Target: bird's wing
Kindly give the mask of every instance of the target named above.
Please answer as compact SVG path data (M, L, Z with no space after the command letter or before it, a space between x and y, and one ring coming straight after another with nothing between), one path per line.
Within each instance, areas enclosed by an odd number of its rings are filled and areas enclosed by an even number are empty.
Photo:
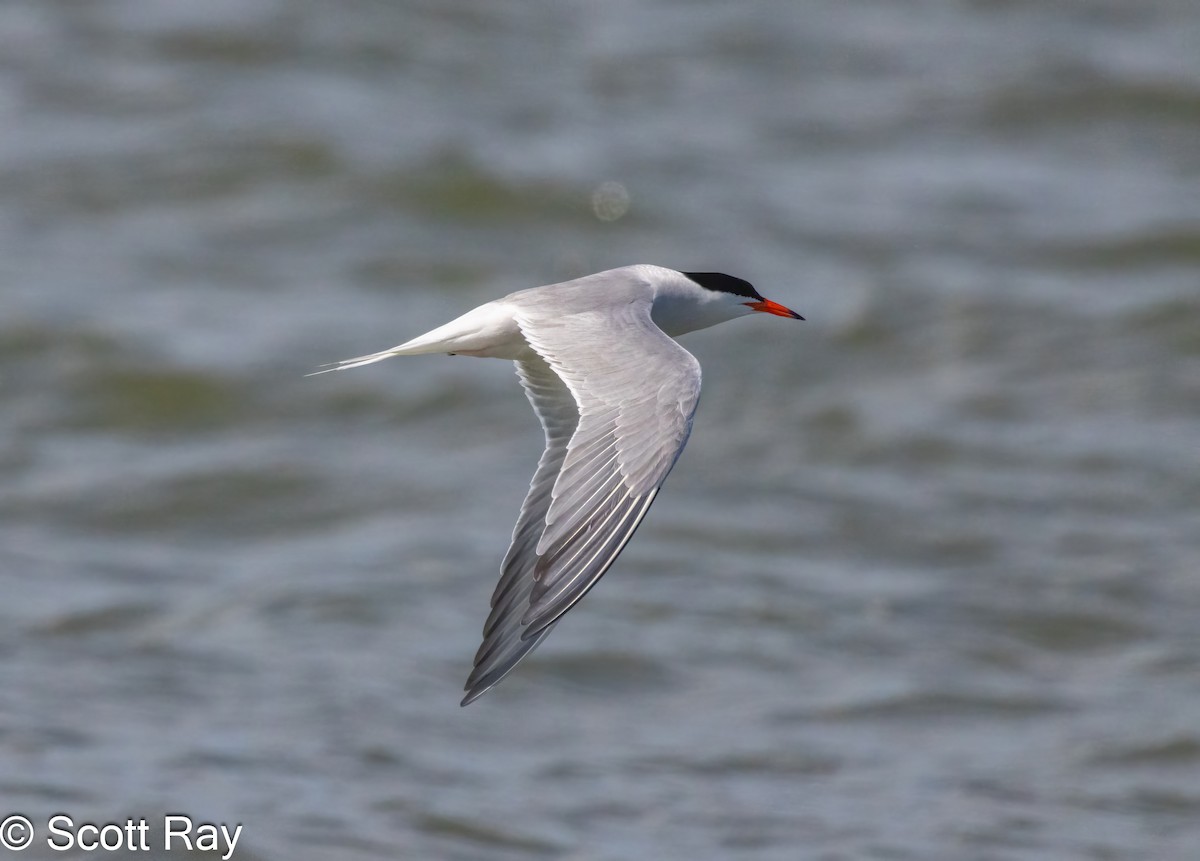
M569 390L543 359L535 355L515 363L518 376L529 400L544 429L546 446L533 477L501 569L501 576L491 600L491 610L483 630L483 641L474 659L474 667L465 686L467 695L461 704L465 706L497 683L550 632L552 626L545 627L537 637L522 639L523 627L519 621L529 605L534 583L533 568L537 561L536 546L544 531L546 515L551 505L553 487L567 453L568 444L579 422L579 411Z
M695 358L666 335L651 321L649 297L639 297L616 307L561 315L520 311L515 318L537 357L518 362L518 374L546 431L547 446L534 477L505 562L464 704L495 684L547 635L558 618L573 606L610 567L640 523L687 440L700 391L700 368Z

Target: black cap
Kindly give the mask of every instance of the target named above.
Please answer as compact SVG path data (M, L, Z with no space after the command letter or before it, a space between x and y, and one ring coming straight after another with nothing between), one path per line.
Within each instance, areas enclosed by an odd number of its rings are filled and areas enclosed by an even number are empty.
M699 285L710 290L729 293L762 302L763 298L750 283L742 279L719 272L683 272L683 274Z

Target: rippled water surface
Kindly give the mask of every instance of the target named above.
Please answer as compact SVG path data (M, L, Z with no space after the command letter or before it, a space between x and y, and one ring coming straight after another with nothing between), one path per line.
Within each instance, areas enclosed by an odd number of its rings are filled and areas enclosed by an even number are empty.
M1195 859L1200 833L1200 9L1192 0L1122 2L498 3L295 0L7 0L0 10L0 813L23 812L43 831L25 858L61 857L40 840L52 812L99 823L174 813L244 826L237 859ZM609 576L508 681L468 709L457 706L504 547L541 445L537 426L507 363L432 356L306 379L318 364L391 346L504 292L632 262L737 273L809 320L745 319L685 339L705 367L705 394L691 442L647 522Z

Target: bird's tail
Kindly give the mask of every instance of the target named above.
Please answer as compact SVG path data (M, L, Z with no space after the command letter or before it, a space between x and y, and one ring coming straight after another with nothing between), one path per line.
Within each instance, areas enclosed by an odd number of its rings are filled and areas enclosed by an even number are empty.
M365 356L356 356L352 359L344 359L339 362L330 362L309 374L305 374L305 377L314 377L318 374L327 374L331 371L345 371L349 368L357 368L377 362L381 362L385 359L389 359L393 356L398 355L395 347L391 349Z
M437 328L390 349L333 363L322 367L308 376L368 365L394 356L462 352L474 355L485 355L484 351L505 345L521 337L510 308L499 303L493 302L479 307ZM485 354L509 357L507 353L491 352Z
M317 370L305 376L310 376L372 364L396 356L451 352L452 348L445 343L438 335L441 330L431 332L386 350L324 365Z

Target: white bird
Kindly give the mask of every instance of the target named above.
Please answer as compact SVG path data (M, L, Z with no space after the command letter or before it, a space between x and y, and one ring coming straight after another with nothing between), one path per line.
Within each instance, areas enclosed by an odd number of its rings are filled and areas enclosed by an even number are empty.
M721 273L677 271L653 265L633 265L551 285L519 291L480 306L442 326L388 350L340 362L318 373L364 366L393 356L438 353L510 359L544 431L546 443L507 550L462 705L468 705L504 678L608 570L640 524L689 437L701 387L700 363L671 338L755 312L802 320L802 316L760 295L749 282Z

